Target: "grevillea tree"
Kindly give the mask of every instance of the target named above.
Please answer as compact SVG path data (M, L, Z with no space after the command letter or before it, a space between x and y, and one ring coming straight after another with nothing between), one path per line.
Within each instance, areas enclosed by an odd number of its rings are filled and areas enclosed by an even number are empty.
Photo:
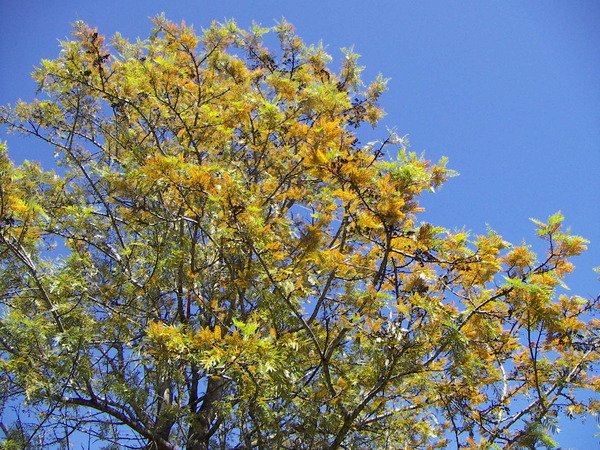
M586 241L563 230L559 213L535 226L548 251L536 257L526 245L512 246L495 233L474 237L418 221L420 194L437 189L450 174L443 160L436 165L406 150L403 140L392 134L368 145L358 142L362 125L375 125L383 113L376 103L386 84L382 78L363 86L356 55L346 50L337 72L321 46L305 46L288 23L243 31L232 22L215 24L197 36L190 27L157 17L149 38L132 43L117 34L108 43L97 31L79 22L56 60L44 60L35 73L41 99L1 109L1 120L7 128L45 141L57 164L51 172L30 161L15 167L4 144L0 162L0 394L4 448L48 448L82 444L94 448L198 449L239 448L516 448L554 445L549 434L560 413L574 416L597 412L598 407L584 391L600 387L594 375L598 358L598 322L592 317L600 301L555 293L572 266L568 259L584 250ZM265 47L264 37L277 43L275 52Z

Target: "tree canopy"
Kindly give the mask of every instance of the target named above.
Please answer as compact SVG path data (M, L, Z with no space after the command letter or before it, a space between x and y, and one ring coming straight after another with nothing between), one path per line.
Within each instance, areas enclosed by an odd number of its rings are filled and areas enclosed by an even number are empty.
M408 151L406 141L391 132L371 144L359 142L362 127L376 125L383 113L377 102L386 85L383 77L363 85L356 54L346 49L338 68L321 46L307 46L285 21L270 29L241 30L234 22L216 23L198 35L191 28L160 16L147 39L130 42L117 33L110 41L80 21L56 60L44 60L34 74L41 98L1 109L0 121L10 130L41 138L55 155L56 167L51 172L30 161L15 167L3 143L0 164L0 403L3 448L66 448L78 441L95 448L195 449L224 448L520 448L553 447L552 430L560 414L575 416L597 413L599 404L580 392L600 389L597 376L599 322L594 318L600 299L558 294L564 276L574 268L569 259L585 250L586 241L564 229L560 213L535 223L537 236L545 242L546 252L537 257L527 245L511 245L494 232L474 237L418 221L420 194L437 189L451 174L444 159L437 164Z

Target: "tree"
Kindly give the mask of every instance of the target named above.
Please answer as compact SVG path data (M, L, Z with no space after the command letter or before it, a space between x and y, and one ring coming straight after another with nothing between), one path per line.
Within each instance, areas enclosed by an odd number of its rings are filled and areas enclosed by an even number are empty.
M61 448L84 439L95 448L197 449L220 448L442 448L453 442L457 448L531 448L554 445L549 433L561 412L573 416L597 412L599 404L575 394L582 389L597 389L598 321L592 317L600 301L555 293L572 267L568 259L584 250L586 241L564 230L560 213L535 225L548 250L539 260L526 245L512 246L492 231L476 238L417 221L419 195L436 189L452 174L441 160L437 165L407 151L404 140L392 133L380 142L362 144L357 140L361 125L375 125L383 114L377 103L386 83L381 77L366 87L361 83L357 55L347 50L337 74L322 46L306 46L285 21L268 31L257 26L246 32L231 22L213 25L198 37L191 28L156 17L150 38L132 44L117 34L108 47L96 30L77 22L71 41L63 42L60 56L34 71L42 99L2 109L2 122L11 130L39 137L55 150L56 171L46 171L31 161L15 167L4 145L0 162L1 424L5 448ZM271 52L262 42L274 30L280 49Z

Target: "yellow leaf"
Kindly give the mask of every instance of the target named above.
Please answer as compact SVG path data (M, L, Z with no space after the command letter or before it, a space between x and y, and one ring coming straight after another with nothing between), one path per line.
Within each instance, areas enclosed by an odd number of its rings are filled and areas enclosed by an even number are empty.
M380 224L375 217L366 213L363 213L358 215L358 219L357 223L359 227L366 228L371 228L375 229L380 227L381 225Z
M279 242L271 242L267 244L264 246L265 250L277 250L281 249L281 243Z
M28 207L25 202L24 203L21 199L15 198L13 198L11 204L11 208L15 211L25 211L29 208Z
M275 328L271 327L270 326L269 332L272 338L275 340L277 339L277 332Z

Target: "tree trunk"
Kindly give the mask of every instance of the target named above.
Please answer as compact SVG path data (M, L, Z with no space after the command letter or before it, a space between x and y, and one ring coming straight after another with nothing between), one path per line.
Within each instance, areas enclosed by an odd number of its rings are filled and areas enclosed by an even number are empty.
M210 437L215 433L218 428L218 421L214 424L216 416L216 404L222 397L223 388L225 381L222 377L216 376L212 376L208 378L206 392L203 398L201 407L192 417L189 428L188 439L186 450L208 450Z

